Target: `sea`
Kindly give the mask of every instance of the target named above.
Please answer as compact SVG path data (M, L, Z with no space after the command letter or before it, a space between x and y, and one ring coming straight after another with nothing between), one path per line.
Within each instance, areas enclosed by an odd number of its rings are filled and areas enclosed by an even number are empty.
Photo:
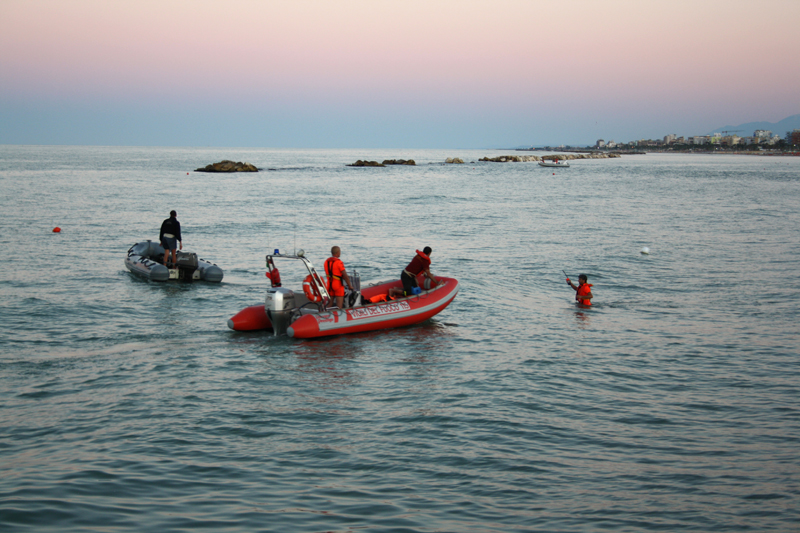
M361 150L56 146L0 146L0 532L425 532L599 531L798 532L800 512L800 158L706 154L652 154L572 161L570 168L542 168L534 162L482 162L478 159L519 152L490 150ZM229 330L227 320L241 309L265 301L265 254L303 252L318 269L336 245L346 266L366 283L396 279L418 249L431 246L432 274L458 279L460 293L442 313L416 326L313 340ZM158 239L160 224L174 208L182 225L183 248L223 268L223 282L152 282L127 272L123 260L133 243ZM593 306L579 308L565 279L584 273L592 285ZM212 174L194 170L224 159L253 163L258 173ZM347 166L357 160L414 159L416 165L363 168ZM285 287L301 290L302 274L291 261L280 268ZM445 164L447 157L460 157L465 164Z

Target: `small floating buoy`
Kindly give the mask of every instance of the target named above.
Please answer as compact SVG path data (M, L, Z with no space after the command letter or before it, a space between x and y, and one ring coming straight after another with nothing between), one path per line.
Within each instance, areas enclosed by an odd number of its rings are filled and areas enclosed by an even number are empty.
M644 246L646 247L643 247L640 253L643 255L649 255L650 251L648 247Z
M52 230L54 234L55 233L59 233L61 232L61 228L60 227L56 227Z
M189 175L189 172L187 172L187 175Z

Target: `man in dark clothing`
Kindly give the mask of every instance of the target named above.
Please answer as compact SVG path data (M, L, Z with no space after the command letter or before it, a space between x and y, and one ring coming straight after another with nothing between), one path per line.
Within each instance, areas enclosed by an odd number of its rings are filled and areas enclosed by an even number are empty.
M165 251L163 263L166 267L168 259L171 251L173 267L175 266L178 242L182 251L181 227L179 222L176 217L177 213L173 209L170 213L170 218L164 220L161 226L159 239Z

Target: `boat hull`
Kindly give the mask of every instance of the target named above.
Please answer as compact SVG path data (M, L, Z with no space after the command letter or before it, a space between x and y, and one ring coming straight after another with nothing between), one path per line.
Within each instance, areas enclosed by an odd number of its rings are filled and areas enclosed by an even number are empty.
M459 290L458 281L452 278L438 277L439 285L429 290L424 290L418 295L343 309L336 308L320 311L314 309L305 311L286 328L287 335L294 338L312 338L363 332L407 326L419 323L429 319L439 313L453 301ZM251 331L273 328L264 305L254 305L244 309L228 320L228 327L236 331ZM370 285L364 288L361 294L366 299L387 294L389 289L403 287L399 280Z
M271 329L272 325L267 315L264 303L247 307L232 317L228 321L228 327L233 330L238 331L253 331Z
M133 245L129 250L124 262L126 267L129 271L152 281L166 281L174 279L180 279L201 280L209 282L221 282L224 274L221 268L214 264L202 259L198 259L196 267L187 275L183 276L179 268L170 269L158 261L163 260L164 250L160 245L148 240Z
M387 302L352 308L304 315L293 322L287 329L287 335L296 338L310 338L355 333L406 326L425 321L442 311L456 297L458 290L458 282L454 279L447 279L444 285L430 291L424 291L419 295Z

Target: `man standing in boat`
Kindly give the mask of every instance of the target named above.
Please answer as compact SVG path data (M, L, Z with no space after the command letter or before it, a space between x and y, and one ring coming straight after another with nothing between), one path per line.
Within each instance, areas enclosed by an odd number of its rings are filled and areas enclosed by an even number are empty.
M182 247L181 229L180 224L176 217L178 215L174 209L170 213L170 218L164 220L161 226L159 239L165 251L163 263L167 266L168 258L171 252L173 267L176 261L177 246L179 242L181 251Z
M328 292L335 300L336 304L340 309L343 308L345 292L345 288L342 281L345 281L350 290L354 290L353 286L342 262L339 258L341 254L340 247L334 245L331 250L331 256L325 261L324 266L328 281Z
M415 292L414 288L418 289L417 276L422 272L431 282L431 288L437 286L438 282L431 273L429 268L431 263L430 256L432 249L427 245L422 252L416 249L416 255L402 272L400 278L404 289L396 288L389 289L389 297L393 298L397 296L410 296Z

